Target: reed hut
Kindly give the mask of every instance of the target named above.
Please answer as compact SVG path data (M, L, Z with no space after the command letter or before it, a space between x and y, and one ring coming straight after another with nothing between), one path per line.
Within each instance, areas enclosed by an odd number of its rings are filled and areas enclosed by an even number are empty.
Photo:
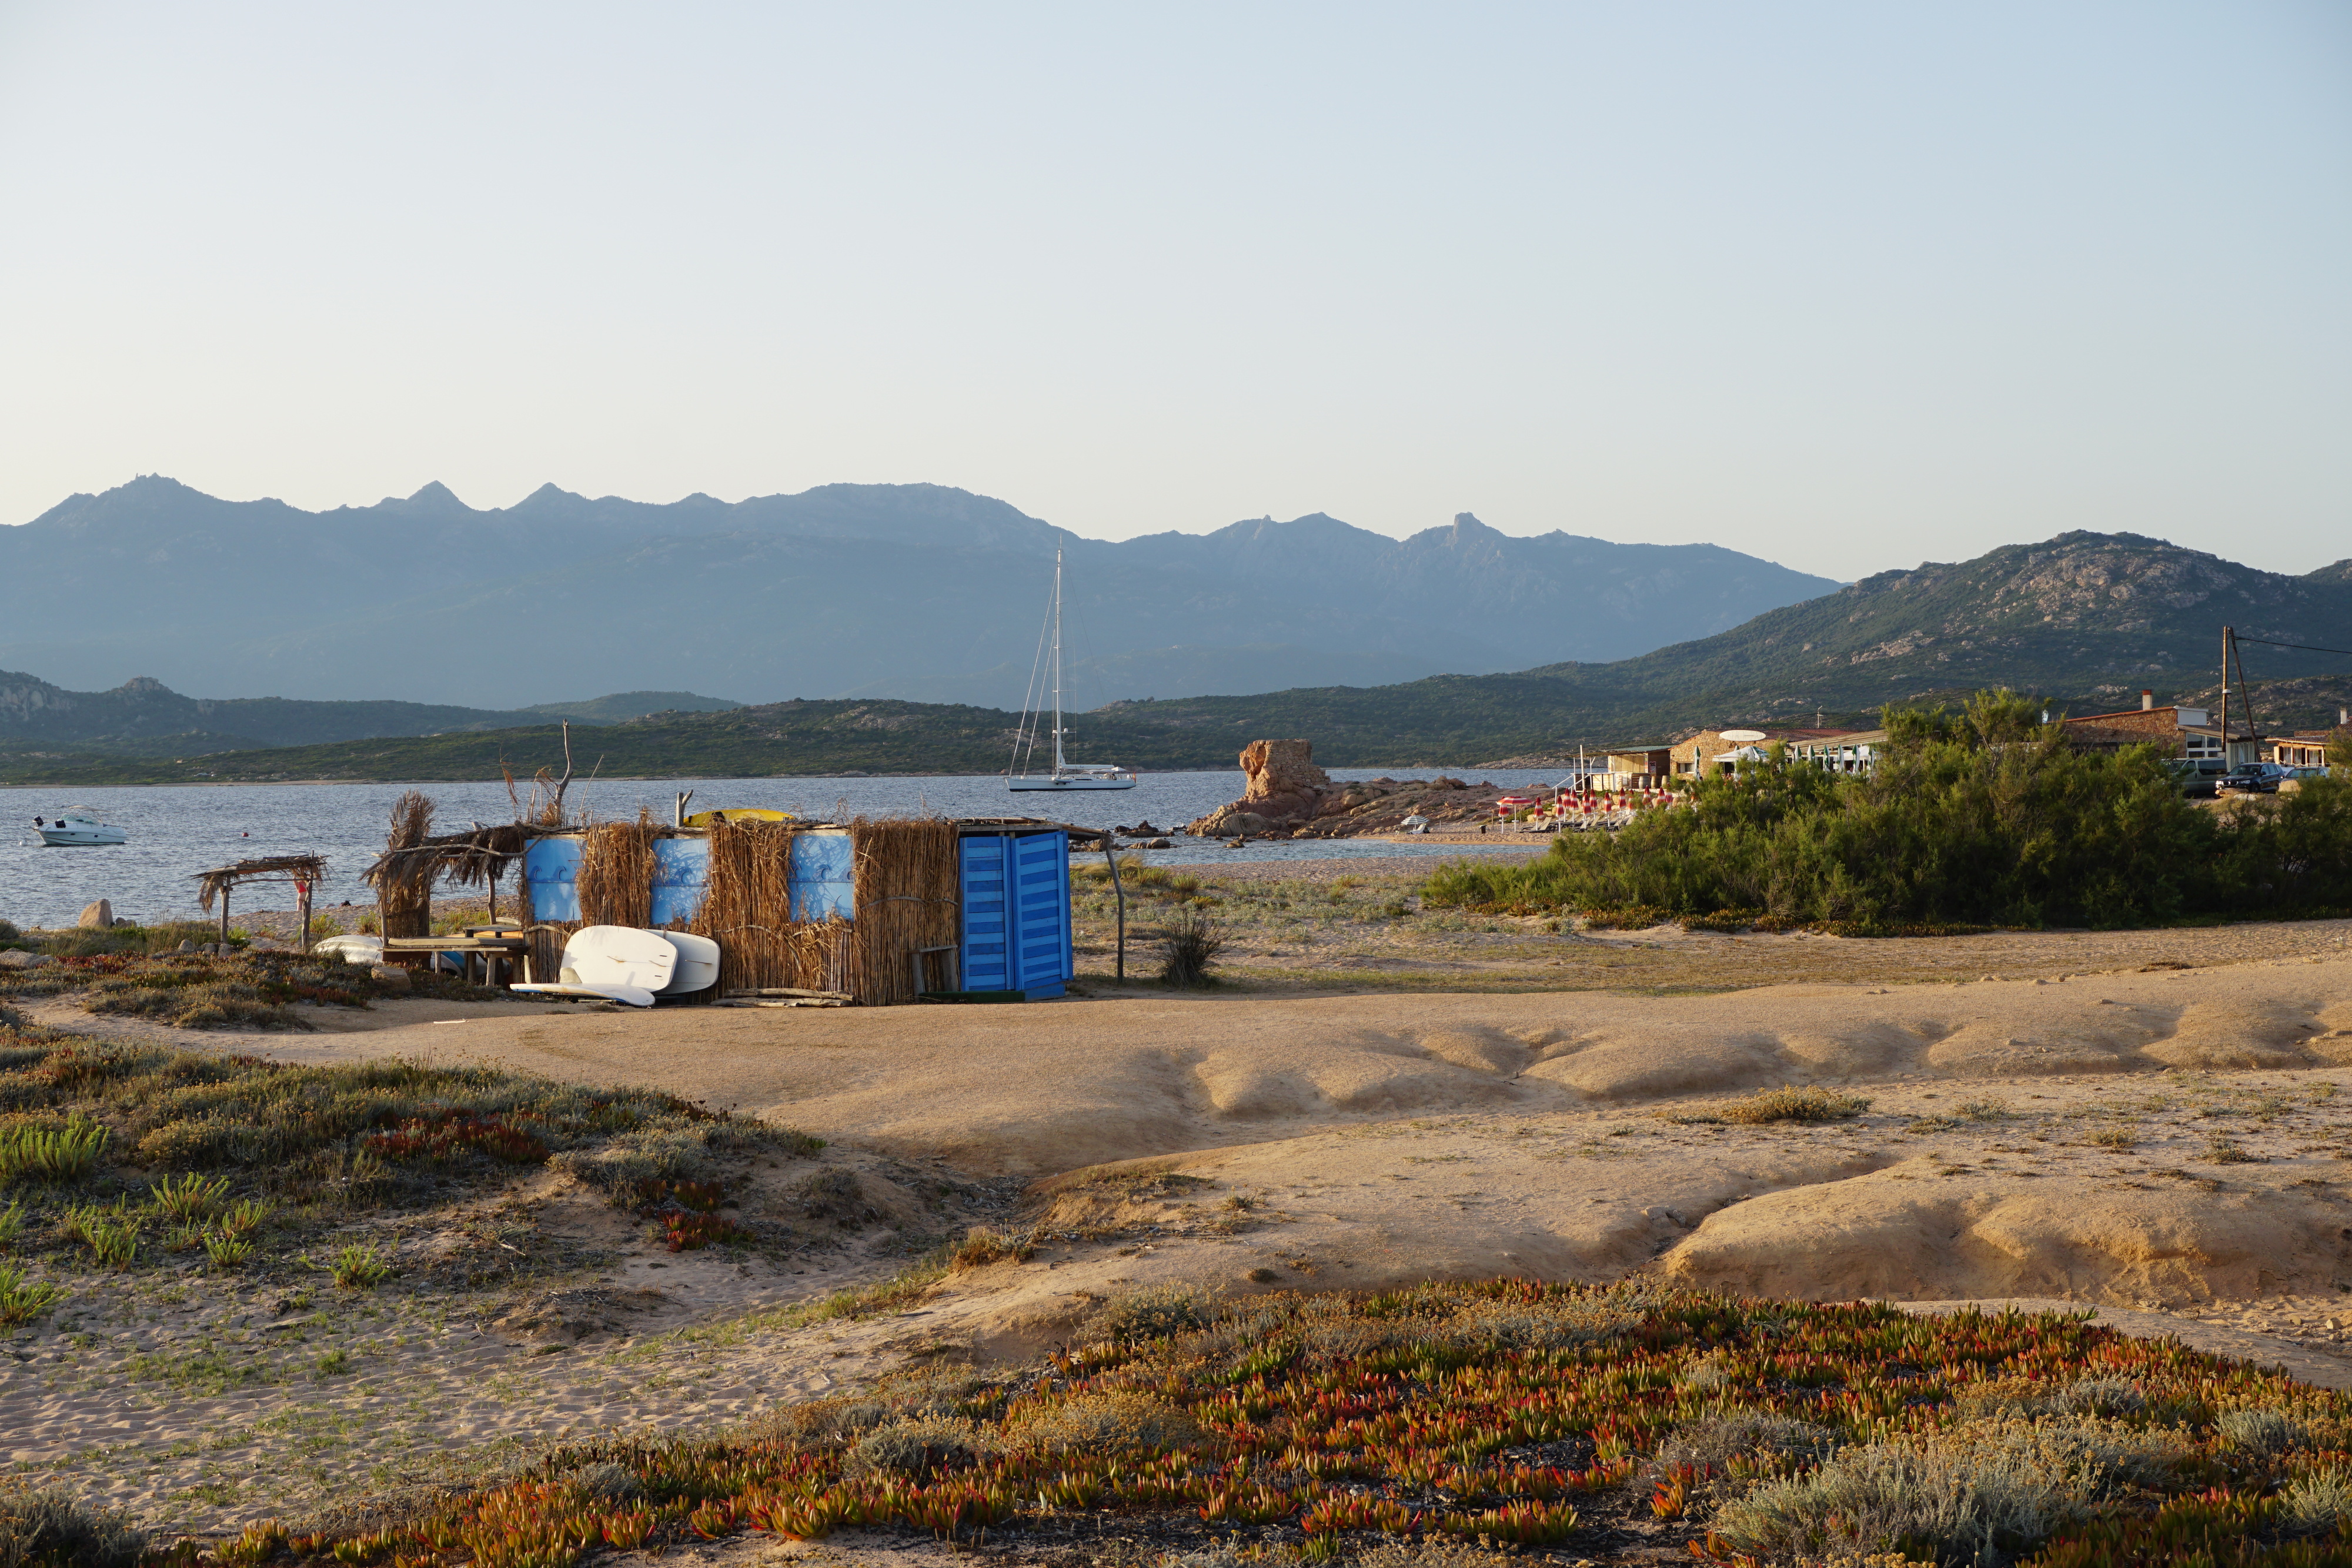
M869 1006L913 1002L929 994L1058 997L1074 975L1068 871L1071 842L1098 840L1096 831L1034 819L857 819L845 824L720 819L700 828L638 820L565 828L528 822L436 836L414 810L394 815L394 841L366 874L384 905L387 933L394 901L429 933L429 888L436 880L496 883L504 866L519 866L514 919L530 929L531 973L553 977L568 936L588 924L688 931L712 938L720 947L719 993L785 988L838 994Z

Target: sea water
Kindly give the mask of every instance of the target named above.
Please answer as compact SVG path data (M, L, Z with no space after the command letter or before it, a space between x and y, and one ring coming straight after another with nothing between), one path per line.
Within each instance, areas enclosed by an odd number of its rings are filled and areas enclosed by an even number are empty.
M392 803L408 788L419 788L435 800L436 832L513 821L516 810L502 782L0 789L0 916L23 926L71 925L86 904L108 898L119 917L147 923L199 918L194 877L202 871L242 859L296 853L323 854L330 876L315 896L319 908L373 902L359 875L384 847ZM635 820L642 807L671 821L678 790L695 791L688 810L764 807L822 821L920 812L962 817L1034 815L1093 828L1150 823L1171 831L1241 796L1245 777L1237 770L1146 773L1133 790L1057 793L1008 791L1003 777L575 779L565 799L568 811L587 810L597 821ZM1176 837L1171 849L1148 852L1154 863L1464 853L1459 841L1275 841L1228 851L1221 842ZM129 842L119 846L55 848L41 844L34 821L80 808L125 830ZM1546 788L1558 780L1556 770L1456 772L1510 790ZM271 884L244 890L232 908L290 908L291 889ZM1513 838L1471 848L1528 850L1540 841ZM1382 777L1381 769L1332 769L1337 781Z

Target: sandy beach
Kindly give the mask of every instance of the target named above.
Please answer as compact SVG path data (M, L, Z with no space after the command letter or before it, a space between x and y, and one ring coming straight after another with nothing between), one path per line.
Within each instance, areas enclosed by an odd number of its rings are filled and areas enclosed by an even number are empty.
M1492 992L1297 991L1244 983L1195 997L1090 978L1086 996L1028 1007L743 1011L408 1001L306 1010L316 1033L193 1032L81 1011L74 992L33 1000L28 1022L101 1038L295 1063L467 1062L588 1085L642 1083L828 1140L821 1154L746 1172L731 1201L791 1240L745 1252L668 1252L644 1224L553 1167L437 1207L360 1215L258 1277L213 1276L188 1260L121 1274L31 1261L69 1296L50 1319L11 1331L0 1392L8 1464L200 1533L495 1475L569 1433L711 1429L929 1357L1018 1361L1069 1338L1120 1291L1176 1281L1232 1294L1521 1274L1591 1281L1641 1276L1746 1293L1938 1303L2034 1299L2098 1309L2125 1329L2276 1363L2332 1386L2352 1378L2352 961L2340 922L2130 934L2049 933L1881 943L1608 932L1550 946L1594 967L1590 987ZM899 1304L861 1316L803 1321L827 1291L886 1281L976 1222L1033 1236L1033 1258L924 1276ZM1726 1113L1771 1087L1812 1088L1868 1103L1832 1122L1746 1124ZM324 1270L331 1249L362 1239L394 1262L393 1279L369 1292L336 1291ZM837 1171L857 1196L842 1218L808 1218L812 1178ZM1886 969L1832 983L1793 972ZM1605 963L1647 966L1605 987Z

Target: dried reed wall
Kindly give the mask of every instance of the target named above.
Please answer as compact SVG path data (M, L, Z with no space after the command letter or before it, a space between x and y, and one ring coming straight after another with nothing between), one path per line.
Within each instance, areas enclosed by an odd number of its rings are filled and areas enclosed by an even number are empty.
M376 877L382 936L391 938L431 936L431 873L417 874L415 867L393 861L385 873ZM409 790L401 795L391 809L387 852L415 850L430 836L435 803L420 791Z
M916 994L908 957L916 947L952 946L958 936L957 832L950 821L859 820L851 826L856 919L793 920L791 880L794 824L754 821L718 822L709 829L709 883L701 906L684 928L720 943L721 965L718 990L786 988L847 992L869 1006L914 1001ZM554 979L564 943L582 925L649 925L656 863L652 842L677 831L644 821L604 824L587 830L576 877L581 920L541 923L523 886L521 916L533 923L531 960L534 975ZM932 985L947 977L934 961Z
M676 836L675 830L665 829L642 817L637 822L605 822L587 829L575 879L582 923L643 928L649 926L657 864L654 844L656 838Z
M910 956L917 948L953 945L958 936L958 833L953 822L943 820L859 820L852 824L856 921L849 989L866 1006L916 1001ZM943 983L946 971L934 967L929 986Z
M719 941L721 947L720 989L782 988L845 991L851 989L851 923L835 919L814 922L793 920L790 890L793 843L799 831L789 823L755 821L720 821L709 828L709 883L703 905L688 929Z

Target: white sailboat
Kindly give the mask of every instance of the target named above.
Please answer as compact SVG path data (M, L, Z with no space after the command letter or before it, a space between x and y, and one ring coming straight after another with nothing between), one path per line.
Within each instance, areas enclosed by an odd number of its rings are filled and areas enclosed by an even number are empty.
M1062 614L1063 601L1063 548L1057 542L1051 617L1051 658L1053 761L1050 774L1040 776L1027 771L1035 739L1026 702L1013 761L1008 766L1008 788L1014 791L1083 791L1132 789L1139 782L1135 771L1115 766L1070 765L1064 757Z

